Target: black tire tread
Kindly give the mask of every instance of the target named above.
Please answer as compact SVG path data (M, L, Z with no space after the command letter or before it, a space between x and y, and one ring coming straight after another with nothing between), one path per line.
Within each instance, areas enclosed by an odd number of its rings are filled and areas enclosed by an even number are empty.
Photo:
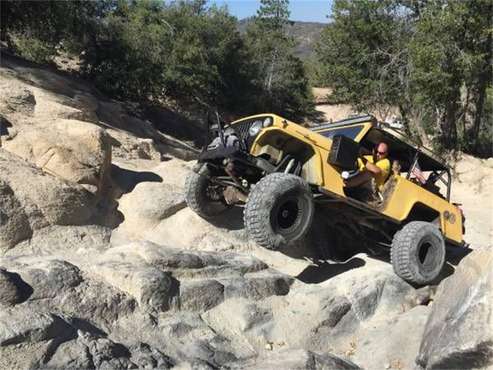
M396 233L393 238L390 256L391 263L396 274L403 279L411 283L422 284L429 283L411 269L411 250L413 242L418 232L425 228L434 233L443 240L440 230L436 226L431 223L422 221L412 221L404 226L401 230Z
M269 194L273 197L277 191L281 190L299 188L311 192L307 183L300 177L291 174L279 173L274 173L266 176L258 182L249 194L244 211L244 224L250 237L260 245L268 249L276 250L287 241L282 236L273 234L265 224L265 220L269 218L270 210L262 206L265 200L265 195ZM313 217L313 213L308 217Z
M201 217L205 219L210 219L226 210L227 206L225 205L223 210L216 212L211 213L208 209L208 205L205 198L201 188L201 182L204 181L204 177L209 177L209 171L206 164L203 165L197 165L189 174L186 180L185 185L185 200L188 207Z

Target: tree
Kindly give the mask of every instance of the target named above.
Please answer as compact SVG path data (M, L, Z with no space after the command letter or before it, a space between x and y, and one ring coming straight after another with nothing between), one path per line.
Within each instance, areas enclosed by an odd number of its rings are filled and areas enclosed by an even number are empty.
M309 90L308 81L303 64L300 59L294 56L294 39L286 34L287 29L290 25L288 5L288 0L262 0L256 16L247 28L246 41L251 55L256 55L257 84L263 92L258 96L256 105L266 111L274 112L295 119L300 119L306 115L314 112L311 94Z
M416 31L411 40L409 48L414 69L411 77L411 83L417 104L431 112L430 116L435 120L434 128L438 134L438 141L441 147L448 149L464 149L477 154L481 154L479 148L479 129L485 121L484 108L488 86L491 86L491 36L492 2L480 0L466 2L436 0L426 4L422 9L416 23Z
M95 20L103 17L110 8L114 6L116 0L84 1L80 0L46 1L48 2L31 1L1 0L0 4L1 30L0 36L13 50L17 50L21 54L33 54L31 59L36 59L35 48L39 48L45 52L40 54L42 61L49 60L55 53L55 48L61 41L78 48L92 30Z
M485 104L488 88L491 84L491 1L483 0L465 2L442 0L419 1L409 0L361 1L335 0L333 7L332 21L324 31L316 52L322 67L322 77L325 83L333 88L337 100L350 103L361 110L376 110L382 107L398 107L409 133L426 143L430 133L442 149L464 149L477 152L479 129L485 122ZM459 131L458 122L462 125Z
M156 103L171 102L176 105L191 108L198 106L214 107L230 111L240 111L248 108L248 98L253 91L252 74L248 55L238 31L236 19L227 13L226 8L206 7L206 0L185 1L168 4L155 0L140 0L131 2L121 1L107 14L86 50L84 63L86 75L93 80L100 89L116 97L135 101Z
M87 43L83 61L83 71L86 76L94 81L97 87L103 91L115 97L140 101L162 97L165 80L163 74L164 63L171 47L172 31L167 23L163 19L164 6L161 2L148 0L131 2L121 1L106 15L103 22L97 23L97 29L92 35L92 39Z
M201 102L206 105L240 113L251 107L251 96L255 96L256 89L253 83L255 70L253 69L251 60L253 57L245 47L238 30L236 19L227 13L227 9L218 7L205 8L205 1L201 0L192 2L172 4L167 10L164 17L173 28L173 46L167 57L167 65L165 71L165 77L169 95L182 101Z

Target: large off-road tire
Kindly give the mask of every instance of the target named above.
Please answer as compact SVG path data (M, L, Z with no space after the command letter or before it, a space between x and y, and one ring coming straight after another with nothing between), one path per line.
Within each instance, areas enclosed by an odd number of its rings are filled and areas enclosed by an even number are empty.
M244 223L249 236L260 245L266 248L275 250L289 242L301 239L309 229L313 219L314 205L311 191L307 183L301 178L292 174L274 173L266 176L260 180L250 192L244 211Z
M198 165L192 170L187 178L185 186L185 200L189 208L190 208L198 215L205 219L210 219L224 212L228 207L223 199L211 199L209 190L214 186L210 180L210 171L206 164Z
M404 226L401 230L394 235L391 250L391 262L397 275L408 282L422 285L430 283L438 277L445 263L445 244L443 236L437 226L431 223L419 221L413 221Z

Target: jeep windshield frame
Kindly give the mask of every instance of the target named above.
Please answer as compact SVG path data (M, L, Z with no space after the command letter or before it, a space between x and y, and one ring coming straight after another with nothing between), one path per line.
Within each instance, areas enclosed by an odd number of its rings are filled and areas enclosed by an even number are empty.
M351 118L346 119L332 123L324 123L318 126L312 127L311 130L318 133L323 136L332 139L334 136L339 135L345 136L349 138L354 141L359 142L365 135L369 128L370 128L377 123L376 119L373 117L368 115L366 116L362 116Z

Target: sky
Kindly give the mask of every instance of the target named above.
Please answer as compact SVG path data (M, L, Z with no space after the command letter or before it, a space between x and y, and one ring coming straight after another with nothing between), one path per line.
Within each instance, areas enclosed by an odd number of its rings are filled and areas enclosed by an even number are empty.
M291 20L296 21L315 22L328 23L328 20L327 16L330 11L332 0L291 0L290 3ZM255 15L260 3L260 0L209 0L209 4L214 3L219 6L227 5L230 13L240 19L241 19Z

